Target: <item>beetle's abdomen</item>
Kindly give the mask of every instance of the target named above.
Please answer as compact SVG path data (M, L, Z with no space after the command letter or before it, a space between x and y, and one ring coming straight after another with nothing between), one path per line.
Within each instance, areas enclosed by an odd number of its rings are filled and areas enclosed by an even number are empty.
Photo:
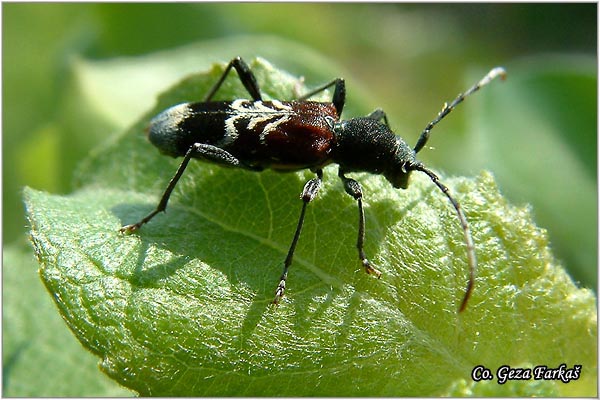
M195 143L209 144L226 150L247 166L286 170L301 169L319 166L327 163L333 146L334 137L331 131L331 123L326 122L328 117L337 122L337 112L332 103L263 101L236 100L232 102L214 102L186 103L172 107L155 117L151 122L149 132L149 140L164 153L175 156L182 156Z

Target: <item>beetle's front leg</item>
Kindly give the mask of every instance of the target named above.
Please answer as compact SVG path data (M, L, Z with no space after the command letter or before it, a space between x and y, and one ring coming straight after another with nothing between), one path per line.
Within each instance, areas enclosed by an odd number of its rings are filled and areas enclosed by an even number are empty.
M384 110L380 108L378 108L374 110L374 111L367 115L367 118L373 119L379 121L383 121L388 128L390 127L387 116Z
M299 218L294 236L286 258L284 264L284 268L276 292L273 304L277 305L283 296L285 291L288 270L292 262L293 256L303 225L307 205L315 198L320 188L323 174L321 169L316 171L317 177L310 180L305 184L301 197L303 203L300 216Z
M366 257L364 250L365 226L365 217L362 202L362 189L360 185L356 180L346 177L340 168L338 175L341 178L344 185L345 191L357 201L359 212L359 221L357 245L360 260L367 273L380 278L381 272L374 267Z

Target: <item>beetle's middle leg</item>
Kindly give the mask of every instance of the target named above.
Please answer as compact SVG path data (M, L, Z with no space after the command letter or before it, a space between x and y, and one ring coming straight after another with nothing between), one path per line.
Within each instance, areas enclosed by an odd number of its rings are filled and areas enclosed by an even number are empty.
M292 262L294 252L299 239L303 224L307 205L311 201L316 197L321 185L323 174L321 169L316 170L317 177L310 180L305 184L301 197L303 203L300 216L297 225L295 233L286 258L284 264L284 268L276 292L273 304L277 305L284 294L286 285L288 270Z
M334 93L332 98L332 102L336 108L338 117L340 116L343 110L345 103L346 91L345 84L345 80L342 78L337 78L332 81L305 94L296 99L302 101L306 100L315 95L333 86L334 86Z

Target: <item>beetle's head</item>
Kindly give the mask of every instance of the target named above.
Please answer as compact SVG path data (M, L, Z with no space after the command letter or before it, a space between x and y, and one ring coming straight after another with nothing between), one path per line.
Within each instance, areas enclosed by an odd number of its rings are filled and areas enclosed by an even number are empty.
M392 163L389 166L384 172L385 178L396 188L407 189L410 174L412 170L412 166L417 163L414 150L407 145L400 137L396 137L397 144L396 145L396 152L394 155Z

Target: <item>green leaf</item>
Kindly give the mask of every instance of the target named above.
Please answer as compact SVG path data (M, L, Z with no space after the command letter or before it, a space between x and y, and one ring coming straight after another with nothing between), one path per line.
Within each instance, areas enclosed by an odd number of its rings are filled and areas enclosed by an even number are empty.
M37 273L38 265L26 240L5 246L3 256L3 397L117 397L130 396L133 394L102 375L97 366L97 358L83 349L64 324L51 299L44 290Z
M450 204L425 176L414 175L408 191L394 190L382 177L356 174L364 188L367 223L366 253L383 273L381 280L365 275L356 255L357 216L356 203L344 193L333 167L326 168L323 188L309 209L290 273L285 299L277 309L270 306L301 206L298 195L311 173L253 173L192 162L173 194L166 214L158 216L133 236L119 235L119 226L134 222L153 209L180 160L167 159L146 142L143 131L150 117L171 104L200 99L224 69L220 64L205 74L192 75L159 97L158 105L124 134L87 159L76 176L80 189L67 197L26 189L24 195L41 277L68 325L84 346L101 358L101 368L117 382L146 396L400 396L537 394L596 396L596 307L593 292L577 288L551 254L545 231L534 225L529 208L510 206L501 196L491 174L483 171L478 177L443 179L465 210L471 226L479 260L477 284L466 312L456 313L468 278L462 229ZM504 363L515 367L544 364L556 368L562 363L583 365L581 379L565 384L552 381L518 382L505 386L471 382L471 370L480 364L494 371ZM287 98L304 89L300 80L277 70L263 60L250 63L268 97ZM243 88L236 79L228 79L220 94L223 98L244 97Z
M491 94L471 103L475 109L486 108L497 112L468 113L472 125L470 141L481 162L471 161L471 165L485 165L492 169L505 194L512 199L525 199L535 205L536 221L549 230L554 252L567 264L574 279L589 288L597 288L597 254L598 234L596 152L597 66L595 57L564 57L547 55L515 62L510 67L510 74L505 84L490 87Z

